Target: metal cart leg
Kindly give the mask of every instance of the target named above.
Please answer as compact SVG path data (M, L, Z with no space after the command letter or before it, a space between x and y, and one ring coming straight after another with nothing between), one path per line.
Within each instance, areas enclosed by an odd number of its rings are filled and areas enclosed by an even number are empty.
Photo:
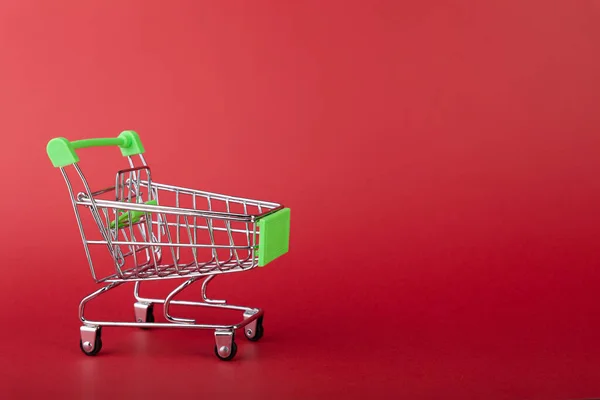
M173 317L169 314L169 310L173 297L179 293L198 279L200 279L198 277L190 278L171 292L167 297L164 302L164 315L167 320L176 323L195 324L196 322L195 320L183 318L179 318Z
M101 288L81 300L79 307L79 317L84 325L80 327L80 348L85 355L93 356L99 353L102 347L101 334L101 330L102 328L100 324L86 320L84 314L86 304L93 299L106 292L116 287L120 286L123 282L115 282Z
M201 291L202 298L204 302L211 304L226 304L226 300L217 300L208 298L206 294L208 283L216 276L214 275L210 275L212 276L207 276L204 280L202 284Z

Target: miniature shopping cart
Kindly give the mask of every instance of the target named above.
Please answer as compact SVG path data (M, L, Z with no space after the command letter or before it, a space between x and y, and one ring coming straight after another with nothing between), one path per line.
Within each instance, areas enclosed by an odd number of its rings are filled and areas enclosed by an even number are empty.
M54 166L59 168L67 185L93 279L106 285L84 298L79 305L79 316L83 324L80 329L80 348L87 355L96 355L102 348L101 329L105 326L152 328L180 328L213 329L215 337L215 355L222 360L231 360L238 352L233 333L241 327L250 341L258 341L263 335L263 310L256 308L231 305L224 301L207 298L207 285L216 275L244 271L268 264L288 251L289 243L290 210L279 204L213 193L154 182L151 178L151 171L142 154L144 150L137 132L124 130L117 138L70 141L64 138L51 139L47 146L47 153ZM79 165L78 149L99 146L118 146L129 162L129 168L117 171L114 186L93 192ZM89 321L83 316L86 303L102 294L127 282L134 282L134 322ZM192 319L173 316L170 310L173 305L207 307L243 311L243 320L233 325L202 324ZM140 295L141 282L174 279L179 278L186 280L163 298L145 298ZM174 299L180 292L197 281L201 283L201 301L187 301ZM153 311L155 304L162 304L165 322L155 322ZM73 183L81 184L82 191L77 194ZM68 174L75 174L80 178L72 182ZM103 263L93 263L103 257L107 260Z

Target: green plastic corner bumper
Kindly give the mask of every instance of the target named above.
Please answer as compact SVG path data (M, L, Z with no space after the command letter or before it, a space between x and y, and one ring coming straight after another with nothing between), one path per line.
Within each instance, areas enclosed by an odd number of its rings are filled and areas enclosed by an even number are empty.
M79 162L79 158L75 150L84 148L110 146L118 146L123 156L131 156L144 153L144 148L138 135L135 131L123 131L117 138L97 138L74 141L70 141L62 137L52 139L48 142L46 150L49 157L54 167L64 167Z
M258 224L260 235L258 249L258 266L261 267L266 265L277 258L288 252L289 248L290 224L290 218L291 212L289 208L284 208L258 220Z

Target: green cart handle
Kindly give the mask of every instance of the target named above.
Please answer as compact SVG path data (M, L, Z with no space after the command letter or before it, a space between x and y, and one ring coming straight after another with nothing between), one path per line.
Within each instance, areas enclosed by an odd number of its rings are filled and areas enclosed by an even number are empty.
M119 147L123 156L131 156L144 153L144 148L138 134L134 131L123 131L117 138L97 138L74 141L70 141L62 137L52 139L48 142L46 150L49 157L54 167L64 167L79 162L79 158L75 151L78 149L94 147L115 146Z

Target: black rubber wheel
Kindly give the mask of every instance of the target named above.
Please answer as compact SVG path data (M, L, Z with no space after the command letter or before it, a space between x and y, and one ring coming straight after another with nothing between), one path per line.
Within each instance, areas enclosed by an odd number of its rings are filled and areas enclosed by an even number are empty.
M264 333L263 321L263 317L257 318L256 331L253 337L249 337L246 333L246 329L244 327L244 333L247 339L253 342L257 342L258 341L263 337Z
M98 354L101 351L102 347L101 333L101 329L100 327L97 331L94 345L94 349L92 351L88 351L84 349L82 340L80 338L80 348L83 353L88 356L94 356Z
M151 304L146 310L146 314L145 323L154 323L155 321L154 312L153 314L154 304ZM139 329L146 330L151 328L146 327L142 327Z
M228 361L232 360L235 356L237 352L237 346L235 342L232 342L232 348L230 354L226 357L221 357L223 356L219 355L217 345L215 345L214 350L216 357L223 361Z
M154 306L152 305L147 308L146 317L146 322L149 323L154 323L155 321L154 313L153 312Z

